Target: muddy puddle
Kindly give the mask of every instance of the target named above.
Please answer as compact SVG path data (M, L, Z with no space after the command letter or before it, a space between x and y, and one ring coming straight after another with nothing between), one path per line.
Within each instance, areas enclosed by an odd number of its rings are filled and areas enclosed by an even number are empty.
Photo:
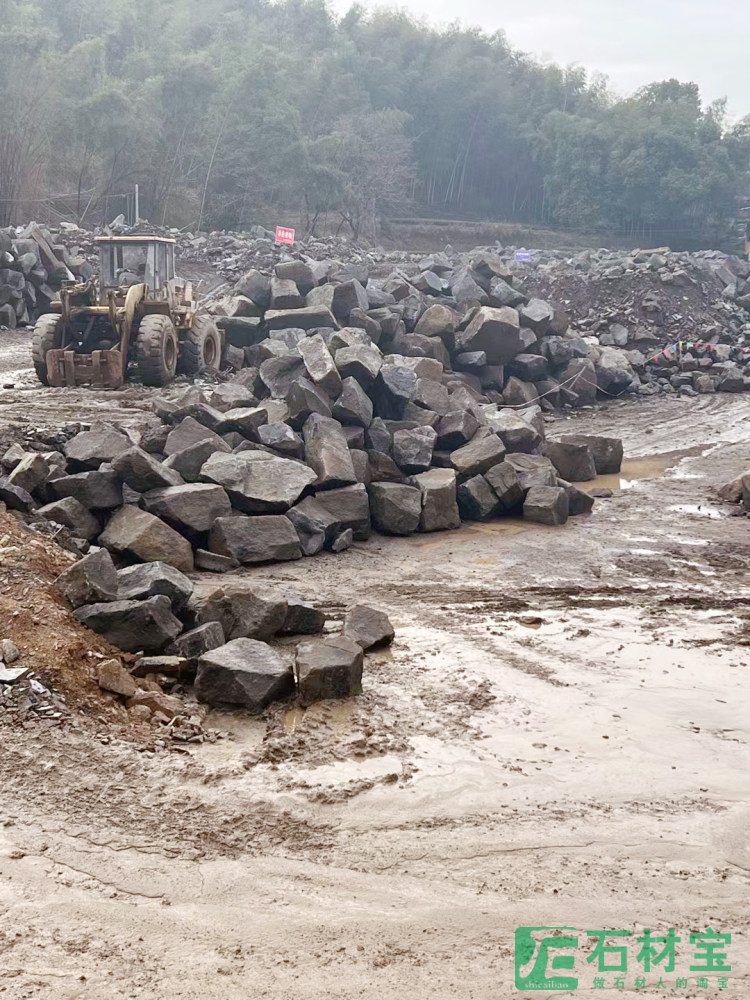
M720 520L726 517L726 513L719 509L705 504L678 504L672 505L667 509L676 512L716 520Z
M231 756L236 753L239 748L244 749L254 748L260 745L266 733L266 723L262 720L249 715L239 710L235 712L216 710L209 711L203 724L209 729L218 730L229 735L229 740L213 744L207 744L203 745L201 752L211 756Z
M432 629L413 626L405 630L404 639L412 651L439 646L438 655L419 659L421 669L453 686L452 705L443 705L441 726L423 728L413 739L415 770L397 803L390 797L391 819L403 821L404 810L437 810L449 816L471 809L489 810L512 802L520 792L541 799L567 794L612 796L613 781L619 798L642 793L646 781L664 789L675 782L675 769L689 790L696 775L703 787L731 786L731 775L712 773L713 748L717 740L735 745L739 759L750 738L746 722L735 709L746 702L747 657L731 643L746 621L727 612L621 608L543 609L538 615L478 617L449 638ZM327 781L384 773L370 763L363 771L350 761L325 769ZM488 684L460 739L451 724L480 689L479 677ZM362 794L377 804L380 821L387 822L384 790L378 786ZM411 700L408 707L414 725L420 721L419 701ZM607 765L593 773L590 762L604 755Z
M273 735L275 758L244 773L243 785L262 797L272 794L272 785L302 808L357 808L347 821L356 826L375 815L384 828L429 816L452 817L510 807L523 794L541 802L571 796L621 798L642 794L645 781L657 795L678 784L686 795L697 785L729 791L731 775L712 771L716 741L736 747L737 767L750 739L745 713L747 656L735 639L750 627L750 615L660 605L562 606L546 602L526 613L489 612L482 602L455 609L441 628L403 621L389 658L378 657L369 664L366 695L346 702L320 702L306 709L291 703L267 721L212 711L206 724L229 732L232 739L200 748L201 758L221 765L232 764ZM366 749L363 734L373 728L383 737L382 750ZM390 671L396 671L403 681L394 689ZM317 754L322 739L331 752Z
M293 734L299 730L303 724L310 726L323 724L328 727L334 735L347 735L351 732L353 727L354 705L352 701L328 701L315 704L306 708L298 705L292 706L282 715L282 724L285 734Z
M592 480L573 483L579 488L587 492L604 489L619 490L630 490L642 481L657 479L676 466L686 457L700 453L700 449L688 449L690 450L627 460L623 461L621 470L618 474L601 475Z

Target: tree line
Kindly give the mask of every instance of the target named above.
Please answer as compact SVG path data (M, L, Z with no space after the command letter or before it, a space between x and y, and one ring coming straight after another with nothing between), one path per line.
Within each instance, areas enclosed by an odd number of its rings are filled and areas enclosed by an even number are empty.
M54 216L99 223L123 209L125 194L139 184L141 215L156 223L194 229L241 229L287 212L299 215L309 230L337 220L347 233L374 240L381 218L402 214L514 221L588 230L685 247L718 244L730 235L739 197L746 191L750 158L750 117L728 128L723 101L705 105L695 84L673 80L650 84L624 100L613 95L604 78L590 77L580 68L542 64L513 48L504 35L456 26L437 29L395 10L367 12L356 4L339 19L319 0L0 0L0 224Z

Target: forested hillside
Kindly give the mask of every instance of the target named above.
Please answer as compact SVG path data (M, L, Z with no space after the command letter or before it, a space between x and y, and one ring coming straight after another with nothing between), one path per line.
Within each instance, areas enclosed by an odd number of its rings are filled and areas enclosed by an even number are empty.
M99 222L124 208L123 194L140 185L142 214L153 222L193 228L242 228L284 209L308 221L342 219L353 234L373 238L381 215L404 212L511 220L594 230L686 247L720 242L731 229L738 194L744 193L750 152L750 120L727 130L721 103L703 107L696 85L674 81L651 84L626 100L615 100L603 80L590 80L582 70L543 65L514 50L504 36L457 28L436 30L397 12L366 13L356 6L338 20L317 0L0 0L0 224L62 213L75 221Z

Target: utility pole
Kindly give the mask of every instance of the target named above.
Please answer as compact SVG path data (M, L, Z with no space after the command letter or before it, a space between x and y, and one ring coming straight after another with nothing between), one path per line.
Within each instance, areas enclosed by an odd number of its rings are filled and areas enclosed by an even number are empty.
M134 217L135 215L134 224L137 226L139 222L139 186L136 182L135 186L134 201Z

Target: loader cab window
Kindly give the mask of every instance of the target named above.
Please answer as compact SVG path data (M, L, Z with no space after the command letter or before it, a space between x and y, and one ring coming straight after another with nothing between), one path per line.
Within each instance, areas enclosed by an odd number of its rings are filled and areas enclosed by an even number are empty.
M136 284L147 283L151 288L155 288L156 257L154 244L113 244L102 245L100 249L100 273L103 287L124 289Z
M175 275L174 250L174 244L166 244L165 246L167 258L167 267L166 280L170 280L174 279Z
M168 269L168 262L167 245L162 243L155 244L156 264L156 287L160 287L162 283L166 282L169 278Z
M155 274L156 281L155 288L159 288L164 284L173 279L175 275L174 268L174 245L166 243L156 243L155 248L156 271Z

